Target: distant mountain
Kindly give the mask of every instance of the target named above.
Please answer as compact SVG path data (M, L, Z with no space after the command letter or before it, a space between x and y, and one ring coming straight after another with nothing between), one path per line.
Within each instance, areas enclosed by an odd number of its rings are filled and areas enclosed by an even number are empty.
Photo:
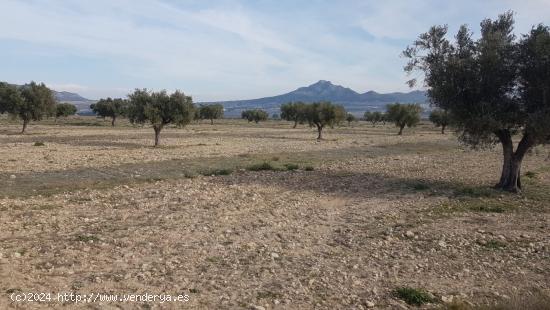
M269 114L278 113L280 105L291 101L298 101L311 102L324 100L343 105L348 111L357 115L362 115L365 111L374 110L383 110L388 103L400 102L405 103L419 103L423 105L427 105L427 99L425 91L414 91L406 93L397 92L391 93L378 93L374 91L370 91L363 93L359 93L349 88L338 85L334 85L329 81L321 80L306 87L301 87L291 92L281 95L256 99L227 101L221 102L225 108L225 114L228 116L238 116L242 110L254 108L260 108L266 110Z
M93 101L78 95L80 94L63 91L59 92L54 90L54 94L56 98L59 102L82 101Z
M65 102L70 103L76 106L77 110L77 114L82 115L94 115L90 108L91 104L96 102L96 100L91 100L83 97L76 93L61 91L61 92L53 90L55 96L58 102Z

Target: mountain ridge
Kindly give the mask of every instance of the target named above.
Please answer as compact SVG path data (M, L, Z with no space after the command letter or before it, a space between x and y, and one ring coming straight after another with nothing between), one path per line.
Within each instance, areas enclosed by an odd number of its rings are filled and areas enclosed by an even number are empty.
M426 92L418 90L406 92L379 93L371 90L363 93L359 93L349 88L334 84L326 80L321 80L308 86L298 88L293 91L280 95L265 97L254 99L223 101L213 102L198 102L201 104L219 103L223 105L226 110L226 115L231 116L238 116L242 110L256 108L260 108L265 110L270 113L278 113L280 105L288 102L295 101L313 102L316 101L330 101L337 104L341 104L350 112L354 114L361 115L366 111L379 110L383 110L387 104L396 102L409 103L419 103L424 106L427 106L427 99Z

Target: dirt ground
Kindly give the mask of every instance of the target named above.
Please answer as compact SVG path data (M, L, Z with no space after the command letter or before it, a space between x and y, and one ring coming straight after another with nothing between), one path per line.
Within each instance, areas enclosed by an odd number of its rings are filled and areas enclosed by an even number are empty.
M524 192L519 196L490 189L499 174L501 156L499 148L474 151L460 145L452 133L442 135L428 123L405 131L404 136L397 136L395 127L361 123L326 130L325 140L317 143L315 130L302 125L293 130L290 123L274 121L256 124L230 120L167 129L161 133L161 148L152 148L153 129L135 128L123 122L114 129L95 119L81 118L66 121L31 124L26 135L18 135L19 125L2 123L0 135L0 308L37 309L47 308L134 309L413 309L395 291L404 286L426 291L433 301L419 308L444 308L451 302L467 305L488 305L550 292L550 148L538 146L524 161L523 174ZM187 295L190 301L173 303L147 302L12 302L9 296L31 292L95 294L156 294ZM263 162L274 170L250 171Z

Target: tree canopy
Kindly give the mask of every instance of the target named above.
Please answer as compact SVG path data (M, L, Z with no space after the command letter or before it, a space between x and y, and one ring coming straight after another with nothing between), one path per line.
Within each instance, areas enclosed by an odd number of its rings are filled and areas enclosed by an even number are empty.
M210 120L212 125L214 119L222 119L224 115L224 109L223 105L219 104L212 104L208 105L201 105L198 110L198 115L199 119L206 119Z
M352 125L351 124L351 122L353 122L357 121L356 117L352 114L351 113L347 113L346 118L347 123L348 121L348 126Z
M539 25L518 40L514 34L514 21L512 12L506 12L494 20L488 19L481 21L481 35L477 40L473 40L471 31L465 26L461 26L453 41L447 39L448 26L433 26L403 52L409 60L405 68L406 72L421 71L424 75L424 86L428 88L428 96L432 105L447 111L461 140L475 147L500 143L503 149L503 166L500 180L495 187L511 191L517 191L521 189L520 173L522 160L529 149L538 144L548 143L550 135L550 103L548 94L550 93L550 32L547 26ZM512 136L520 133L521 139L515 150ZM409 84L414 87L416 80L412 79Z
M7 112L12 116L21 119L23 122L23 127L21 133L24 133L30 121L37 121L54 114L55 110L56 100L52 91L43 83L38 84L33 81L28 84L19 87L5 83L0 83L0 112Z
M298 123L302 124L306 121L304 117L305 113L305 108L306 104L302 102L289 102L280 106L281 111L280 118L289 121L294 122L293 128L297 128L296 127Z
M422 110L418 104L405 104L396 103L387 105L387 110L386 114L387 116L387 120L393 122L399 129L398 135L402 135L403 130L405 127L413 127L417 125L420 121L420 114Z
M247 119L249 123L250 122L254 121L255 123L259 123L260 121L264 121L268 119L268 114L266 111L259 109L253 109L251 110L246 110L241 112L241 118L243 119Z
M445 135L445 131L446 127L450 124L450 118L447 111L442 109L436 109L432 110L429 116L429 120L437 127L441 127L441 133Z
M112 117L111 125L115 127L115 122L118 117L123 116L127 114L128 106L128 101L124 99L118 98L111 99L113 98L109 97L105 99L101 99L96 103L89 106L95 114L103 118L108 117Z
M317 140L322 140L322 130L327 126L332 127L340 123L345 119L346 113L344 108L340 105L335 105L330 102L324 101L322 102L318 102L306 104L304 111L304 118L310 126L316 126L318 131L318 135Z
M56 119L60 117L65 117L76 114L77 110L76 106L70 103L60 103L56 105L56 109L55 114Z
M193 120L196 110L191 97L178 90L169 95L165 90L157 92L151 92L146 89L136 89L132 94L128 95L129 99L128 116L131 122L139 124L150 123L154 129L155 135L155 147L159 145L160 141L160 132L166 125L171 124L182 127L188 124Z
M364 119L369 122L371 122L373 127L377 124L376 123L383 121L383 117L384 117L383 113L376 111L374 112L368 111L364 113Z

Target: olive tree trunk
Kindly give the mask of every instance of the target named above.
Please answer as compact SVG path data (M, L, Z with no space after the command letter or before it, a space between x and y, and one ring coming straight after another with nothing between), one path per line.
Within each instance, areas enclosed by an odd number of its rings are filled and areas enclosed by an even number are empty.
M21 134L25 133L27 126L29 122L29 120L25 119L23 119L23 126L21 132Z
M112 117L111 126L114 127L115 125L116 117Z
M155 136L155 141L154 146L157 147L160 143L160 133L162 129L163 126L161 125L154 125L153 128L154 128Z
M441 134L445 134L446 125L442 125L441 128Z
M398 133L398 135L402 135L404 127L406 126L404 125L400 125L399 127L400 129Z
M322 139L322 134L323 126L321 125L315 125L317 126L318 134L317 140L322 140L323 138Z
M298 120L294 120L294 123L293 128L296 128L298 123Z
M513 143L511 133L506 129L496 133L500 141L503 149L503 166L500 181L495 187L511 192L520 192L522 188L521 177L521 167L524 157L530 148L534 146L535 142L529 134L525 134L519 143L515 152L513 149Z

